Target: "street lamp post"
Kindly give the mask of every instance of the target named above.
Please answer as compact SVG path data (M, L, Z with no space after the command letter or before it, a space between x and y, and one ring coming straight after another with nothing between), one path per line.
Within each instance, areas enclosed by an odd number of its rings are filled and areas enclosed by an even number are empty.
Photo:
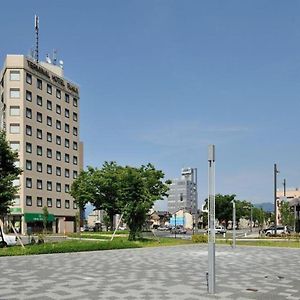
M253 218L253 207L251 204L250 209L250 231L252 234L252 230Z
M215 294L215 283L216 285L215 278L215 145L209 145L208 150L208 204L209 210L208 221L209 225L208 234L208 294Z
M275 227L275 231L274 232L276 236L277 233L277 175L279 172L277 168L277 166L278 165L274 164L274 207L275 221L274 223Z

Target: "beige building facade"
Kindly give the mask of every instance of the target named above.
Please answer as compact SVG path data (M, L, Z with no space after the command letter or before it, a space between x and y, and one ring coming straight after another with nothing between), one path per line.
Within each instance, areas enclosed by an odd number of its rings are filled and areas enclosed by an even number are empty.
M76 214L78 210L76 203L69 193L72 182L78 175L83 163L82 151L83 147L79 140L79 87L64 78L63 71L59 66L42 62L38 63L31 58L21 55L7 55L3 68L0 74L0 94L1 100L0 125L6 132L8 140L12 149L18 152L19 159L17 163L23 171L19 179L13 183L19 187L19 191L10 210L10 218L15 226L22 234L26 234L28 226L34 231L41 231L43 207L47 207L49 213L48 222L48 230L58 233L73 232L76 228Z

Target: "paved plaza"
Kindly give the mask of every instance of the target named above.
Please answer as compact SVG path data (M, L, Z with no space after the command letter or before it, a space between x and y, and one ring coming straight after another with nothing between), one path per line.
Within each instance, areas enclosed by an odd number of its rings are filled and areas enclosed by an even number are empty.
M0 257L0 300L25 299L56 299L85 299L124 299L133 300L152 299L172 300L231 299L279 299L300 300L300 249L245 247L238 247L234 250L226 246L217 246L216 251L217 285L216 294L212 296L207 295L206 275L207 267L207 245L187 245L183 246L118 250L63 254L56 254L20 257Z

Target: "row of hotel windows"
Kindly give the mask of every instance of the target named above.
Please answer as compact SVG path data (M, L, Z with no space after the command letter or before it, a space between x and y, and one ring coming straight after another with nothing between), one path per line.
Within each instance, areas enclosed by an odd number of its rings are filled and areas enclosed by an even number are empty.
M41 96L37 95L36 101L37 105L42 106L43 106L43 99ZM26 100L30 102L32 102L32 94L30 91L26 91ZM52 107L52 102L51 100L47 100L47 106L46 106L48 110L52 111L53 105ZM56 113L60 115L61 115L61 105L57 104L56 105ZM65 117L68 118L70 117L70 113L69 109L65 109ZM73 120L76 122L78 120L78 116L77 113L73 112Z
M18 123L11 123L9 127L9 132L12 134L19 134L20 132L20 124ZM31 136L32 136L32 126L28 125L26 125L26 135ZM37 129L36 132L36 136L38 139L42 139L43 137L43 132L41 129ZM48 142L52 142L52 133L48 132L47 133L47 140ZM56 136L56 142L59 146L61 143L61 137L57 135ZM78 133L77 127L73 127L73 135L77 137ZM59 129L61 128L61 122L57 120L56 124L56 128ZM65 124L65 132L69 132L70 130L70 128L68 124ZM49 119L49 121L52 125L52 119Z
M26 177L26 188L33 188L32 179L33 178ZM43 188L43 182L41 179L37 179L36 182L36 189L42 190ZM60 182L56 182L56 192L61 192L62 190L62 185ZM47 181L47 189L48 191L52 191L52 181ZM69 184L65 184L65 192L68 193L69 193L70 189L70 185Z
M10 144L11 149L14 151L19 151L20 149L20 142L16 141L11 141ZM32 144L27 142L26 145L26 152L28 153L32 153ZM70 146L70 140L66 138L65 137L65 142L64 144L66 148L69 148ZM52 134L47 132L47 141L51 142L52 140ZM78 150L78 143L74 141L73 142L73 150ZM38 146L37 153L38 155L42 155L42 147L40 146ZM60 136L56 136L56 143L60 145L61 143L61 138ZM47 148L47 156L48 154L48 149L50 148ZM49 137L48 135L49 134Z
M38 145L37 144L36 153L38 156L42 156L43 154L43 147ZM26 142L26 152L28 153L32 153L32 144L28 142ZM55 156L57 161L61 161L62 157L62 155L61 151L55 151L56 156ZM52 158L52 149L48 148L47 149L46 153L48 158ZM65 154L65 162L69 163L70 161L70 155L66 153ZM77 156L73 156L73 164L76 165L78 164L78 158Z
M26 196L26 206L32 206L33 203L32 196ZM42 207L43 205L43 198L41 197L37 197L36 200L36 204L38 207ZM53 202L52 198L47 198L47 207L51 207L53 206ZM56 199L56 206L57 208L61 208L62 206L62 200L60 199ZM70 200L65 200L65 207L66 209L70 209ZM73 209L77 209L77 204L74 200L73 203Z
M15 70L11 70L13 71L10 71L10 80L13 81L20 81L20 71ZM32 75L28 73L26 73L26 83L32 85ZM43 84L42 80L37 78L36 87L41 90L43 89ZM12 95L11 98L19 98L20 96L17 91L19 89L11 89L13 94L10 95ZM52 85L51 85L47 83L47 93L52 95ZM59 99L61 99L61 90L57 89L56 89L56 97ZM65 102L68 103L70 102L70 95L66 93L65 94ZM73 98L73 104L76 108L78 105L78 103L77 98ZM20 89L19 92L20 93Z
M20 89L18 88L10 88L10 98L13 99L19 99L20 97ZM32 93L30 91L26 91L26 100L31 101L32 101ZM41 106L42 106L42 97L41 96L37 96L37 103L40 102L41 104L37 104ZM78 106L78 102L76 98L73 98L73 106L76 107ZM50 109L49 107L48 109Z
M32 161L30 160L26 160L26 165L25 163L26 170L32 171ZM41 162L37 162L36 165L36 171L39 172L43 172L43 165ZM58 176L61 176L62 172L62 168L57 166L56 167L56 173L54 173ZM48 164L47 167L47 174L52 174L52 166ZM65 177L68 178L70 177L70 170L67 168L65 168ZM76 172L75 174L77 177L77 171L74 172ZM64 160L67 162L70 162L66 160Z

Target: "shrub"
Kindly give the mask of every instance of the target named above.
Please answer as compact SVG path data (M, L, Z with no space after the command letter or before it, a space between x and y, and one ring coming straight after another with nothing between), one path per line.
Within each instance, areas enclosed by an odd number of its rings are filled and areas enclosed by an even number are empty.
M192 235L192 242L195 243L207 243L208 241L208 236L206 235L201 235L199 234L195 235L196 234Z

